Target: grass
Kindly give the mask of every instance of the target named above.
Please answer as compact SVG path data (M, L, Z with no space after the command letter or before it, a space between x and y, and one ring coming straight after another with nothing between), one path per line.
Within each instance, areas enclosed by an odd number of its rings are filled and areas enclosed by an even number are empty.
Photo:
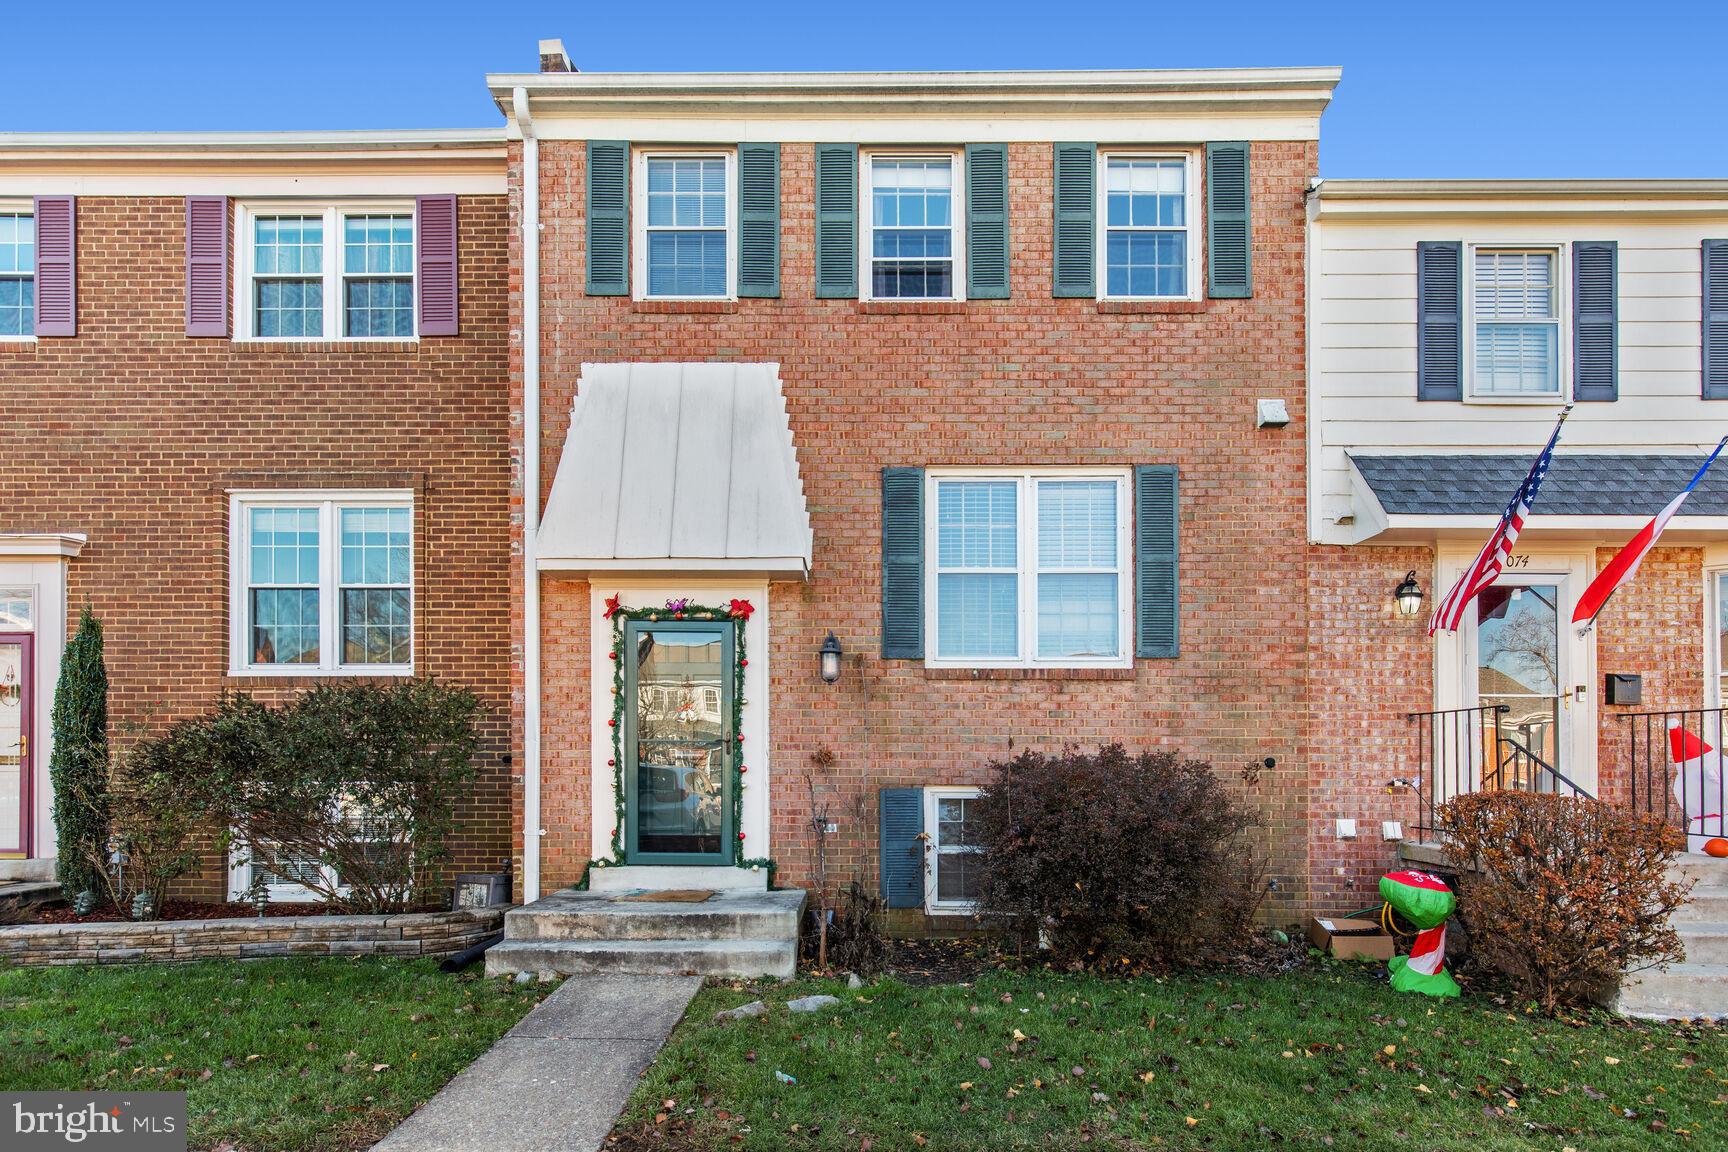
M884 980L855 993L834 982L805 981L783 986L712 985L702 991L631 1101L616 1133L621 1148L775 1150L789 1148L888 1152L1077 1147L1192 1149L1336 1148L1411 1152L1521 1150L1596 1152L1728 1147L1728 1030L1639 1024L1602 1016L1569 1022L1541 1018L1483 996L1440 1002L1395 993L1356 966L1336 965L1267 979L1185 977L1122 979L1046 974L989 973L975 984L915 987ZM785 1000L818 991L840 996L842 1004L813 1015L790 1015ZM765 1018L715 1024L713 1013L761 997L771 1005Z
M185 1090L187 1094L192 1148L230 1147L254 1152L364 1149L484 1051L550 989L439 972L436 961L367 958L222 961L128 967L0 969L0 1085L9 1090Z

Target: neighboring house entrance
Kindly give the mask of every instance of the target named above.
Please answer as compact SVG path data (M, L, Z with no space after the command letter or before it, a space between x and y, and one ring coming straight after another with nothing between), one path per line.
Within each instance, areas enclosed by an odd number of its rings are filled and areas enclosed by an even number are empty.
M736 753L737 734L732 731L735 627L730 621L718 622L630 620L625 626L623 737L626 820L625 851L629 863L730 864L738 821L731 760Z
M33 688L34 669L32 635L0 632L0 858L23 858L29 855L30 812L32 771L32 709L35 703Z

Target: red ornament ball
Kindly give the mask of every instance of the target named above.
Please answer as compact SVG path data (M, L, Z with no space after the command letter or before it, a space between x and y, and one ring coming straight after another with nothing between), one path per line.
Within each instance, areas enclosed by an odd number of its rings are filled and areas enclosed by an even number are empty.
M616 763L615 759L608 759L608 766L616 766Z
M613 660L618 660L618 653L615 651L610 651L609 654L609 658Z
M610 719L608 722L609 726L616 727L617 725L617 719Z
M740 831L737 835L739 840L743 841L746 837L746 834Z
M741 658L738 663L740 668L747 667L748 663L747 659Z
M740 775L744 774L748 772L747 766L740 765L738 770Z

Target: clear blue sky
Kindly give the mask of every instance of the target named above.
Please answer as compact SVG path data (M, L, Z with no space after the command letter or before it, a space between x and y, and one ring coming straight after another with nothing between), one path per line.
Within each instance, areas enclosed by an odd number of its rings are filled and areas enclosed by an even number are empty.
M1722 92L1728 9L1723 0L1602 4L1520 0L1424 5L1404 2L1150 3L1138 0L869 3L763 0L733 6L670 0L557 3L428 0L412 5L348 2L151 4L64 0L56 4L17 4L6 19L6 95L0 102L0 130L240 130L491 126L500 120L482 84L486 72L533 70L537 38L559 36L583 70L985 69L1341 65L1345 78L1322 124L1322 174L1334 177L1728 177L1728 126Z

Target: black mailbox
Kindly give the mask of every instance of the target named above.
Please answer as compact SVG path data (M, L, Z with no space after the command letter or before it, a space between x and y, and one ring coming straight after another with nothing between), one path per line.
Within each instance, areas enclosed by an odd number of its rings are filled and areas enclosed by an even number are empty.
M1642 679L1640 674L1607 673L1605 680L1605 693L1606 703L1612 705L1637 705L1642 703Z

